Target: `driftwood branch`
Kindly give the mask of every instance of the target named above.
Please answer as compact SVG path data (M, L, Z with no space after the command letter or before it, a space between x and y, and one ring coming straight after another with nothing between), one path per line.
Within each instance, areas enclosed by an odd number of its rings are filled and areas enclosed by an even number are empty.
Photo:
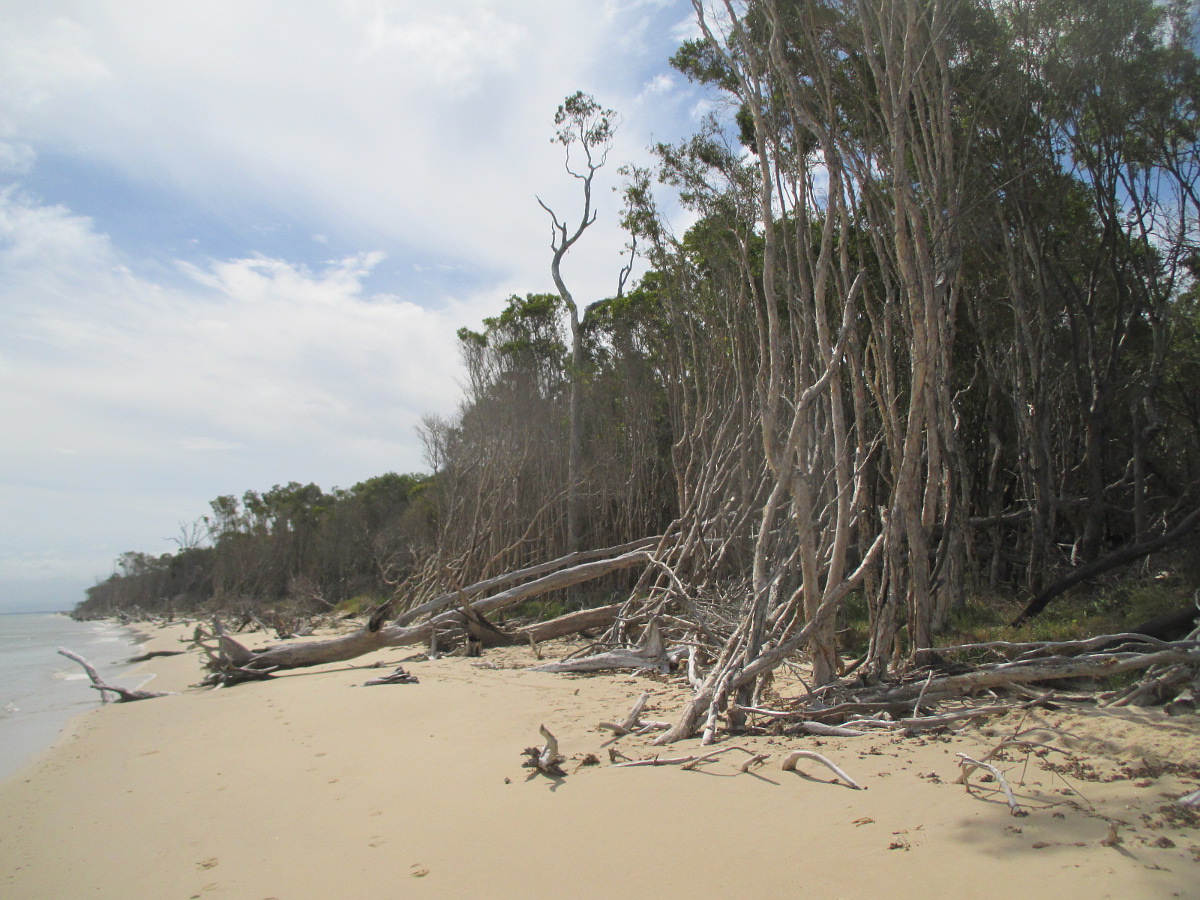
M560 766L566 759L559 754L558 740L544 725L539 725L539 731L547 743L542 747L529 747L524 749L523 754L529 757L522 767L535 769L551 777L565 777L566 773Z
M618 737L634 734L643 734L649 731L669 727L669 723L653 721L644 721L640 718L650 696L649 692L643 692L634 705L628 716L620 723L606 721L599 723L598 728L611 731Z
M962 753L956 753L960 760L959 764L962 770L961 783L963 783L968 793L972 792L969 780L969 774L976 768L982 768L991 773L1003 790L1012 815L1017 816L1023 816L1027 814L1019 804L1009 784L999 769L990 763L974 759Z
M83 657L65 648L58 648L57 653L76 662L82 666L92 682L91 687L101 692L103 703L108 701L106 694L110 692L117 697L116 702L130 702L167 696L170 692L145 691L141 690L124 688L107 684L101 677L91 663Z
M646 759L629 761L616 764L612 767L637 767L679 765L684 769L690 771L702 764L731 751L740 751L751 757L750 763L757 759L761 760L761 755L740 746L726 747L703 754L664 758L658 756ZM747 765L741 771L747 771L749 766Z
M857 790L865 789L855 781L834 763L822 754L805 750L793 750L782 761L781 768L785 771L795 771L798 760L807 759L820 763L828 768L840 779L851 788Z
M581 658L565 660L536 667L535 671L566 673L591 672L621 669L651 669L662 671L670 666L660 630L656 621L652 620L647 626L639 644L636 648L624 648Z
M420 682L416 677L407 672L402 666L398 666L396 669L386 675L363 682L363 686L368 686L398 684L416 684Z

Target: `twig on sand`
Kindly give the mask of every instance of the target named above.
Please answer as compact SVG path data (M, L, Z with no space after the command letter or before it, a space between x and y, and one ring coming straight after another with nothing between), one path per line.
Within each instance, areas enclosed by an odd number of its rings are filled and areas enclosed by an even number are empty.
M730 751L740 751L747 754L752 758L741 771L747 771L749 766L759 755L744 747L738 746L731 746L718 749L704 754L665 758L656 756L651 758L618 763L612 767L630 767L680 765L684 770L694 770L698 766Z

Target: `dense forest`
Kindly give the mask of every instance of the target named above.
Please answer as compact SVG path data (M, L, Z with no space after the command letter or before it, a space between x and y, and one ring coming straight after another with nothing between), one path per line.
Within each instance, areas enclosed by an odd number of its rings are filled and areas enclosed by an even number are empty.
M560 263L595 218L593 191L618 174L608 158L618 119L586 94L572 95L557 113L558 137L581 194L571 216L546 208L556 235L550 266L556 293L511 297L496 316L458 334L467 378L459 414L421 425L431 475L385 475L333 494L297 484L218 499L187 545L166 556L123 555L119 573L92 588L76 613L367 609L399 595L402 608L442 592L574 552L658 536L649 567L607 576L567 603L624 602L614 639L653 614L701 630L720 646L688 724L733 691L745 691L794 650L808 653L818 686L838 673L838 610L855 603L867 620L863 673L876 677L927 649L968 599L1017 597L1035 611L1073 583L1166 552L1191 591L1200 581L1200 345L1197 103L1200 98L1193 5L1177 0L759 0L709 5L695 1L702 37L682 44L671 63L715 95L719 112L690 140L656 147L656 169L620 168L631 266L615 273L613 297L577 300ZM686 207L693 225L677 235L659 210L668 195ZM635 253L647 272L631 280Z

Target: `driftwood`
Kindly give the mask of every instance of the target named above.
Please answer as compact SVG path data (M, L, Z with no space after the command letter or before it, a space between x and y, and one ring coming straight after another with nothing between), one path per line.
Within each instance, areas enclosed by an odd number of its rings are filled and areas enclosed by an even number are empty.
M468 636L468 656L480 655L471 651L473 645L480 650L501 646L529 645L534 647L543 642L594 629L607 628L615 619L622 604L612 604L606 606L572 612L543 622L539 622L512 630L505 630L493 624L469 606L465 606L461 611Z
M619 649L581 658L570 659L535 667L534 671L565 673L595 672L622 669L651 669L664 672L669 669L669 660L658 624L653 619L647 626L637 647Z
M250 650L226 634L219 635L220 665L250 671L294 669L350 660L384 648L427 643L438 630L456 624L460 617L460 611L451 609L440 613L424 623L410 626L384 625L377 616L361 629L351 634L329 640L275 645L259 650ZM531 597L584 582L617 571L646 563L651 556L647 550L632 550L612 558L588 562L564 569L471 603L469 608L482 615L512 606Z
M605 721L599 723L598 728L611 731L618 737L634 734L643 734L650 731L669 727L669 723L654 721L643 721L640 717L650 696L649 692L643 692L635 703L627 717L620 723Z
M502 646L510 646L518 641L515 637L499 628L468 605L464 605L461 611L463 624L467 634L467 657L480 657L484 649Z
M100 676L92 664L83 657L65 648L58 648L57 653L76 662L82 666L92 682L91 687L100 691L103 702L108 702L107 693L113 693L117 698L116 702L130 702L167 696L169 692L146 691L135 689L128 689L107 684Z
M465 598L469 598L530 578L563 569L574 568L583 563L606 558L615 558L633 551L645 550L657 544L662 536L654 536L608 548L575 552L545 563L510 572L448 592L406 611L397 620L397 626L407 626L423 617L439 612L459 603Z
M144 662L155 658L182 655L187 651L173 650L159 650L149 652L131 657L125 661L131 664Z
M565 777L567 773L560 766L566 759L559 754L558 742L555 736L543 725L539 725L539 731L547 743L542 747L527 747L522 751L528 758L523 767L535 769L550 777L558 778Z
M983 668L967 673L936 678L922 685L912 684L890 688L860 697L860 701L873 701L893 703L915 700L924 689L926 698L936 700L965 695L976 691L1009 685L1081 677L1104 677L1164 664L1186 663L1190 665L1200 665L1200 649L1190 646L1195 642L1181 642L1183 646L1166 645L1168 649L1147 653L1101 653L1075 658L1054 657L1026 662L1007 663Z
M835 775L851 788L857 790L864 790L864 788L847 775L842 769L826 757L813 751L801 750L793 750L782 761L781 768L785 771L794 771L799 760L806 759L818 762L830 769Z
M416 677L407 672L402 666L398 666L395 670L386 675L363 682L363 686L368 686L398 684L416 684L420 682Z
M969 781L969 774L976 768L982 768L991 773L1003 790L1012 815L1017 816L1028 815L1019 804L1009 784L999 769L990 763L974 759L962 753L957 753L962 773L959 779L969 793L971 793L972 787Z
M685 770L692 771L700 765L728 752L737 751L748 754L751 758L741 767L741 771L747 772L751 764L761 761L767 757L740 746L730 746L699 755L692 755L666 758L657 756L645 759L617 763L612 767L652 767L674 765L679 765Z
M532 640L536 644L589 630L606 628L614 622L622 604L613 604L605 606L582 610L564 615L544 622L535 623L513 631L513 635L519 638L521 643Z

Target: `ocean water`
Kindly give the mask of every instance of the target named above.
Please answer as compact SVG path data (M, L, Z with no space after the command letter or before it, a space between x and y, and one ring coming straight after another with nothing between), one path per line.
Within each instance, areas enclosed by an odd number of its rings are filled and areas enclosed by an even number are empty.
M136 688L140 679L127 677L133 667L124 661L138 653L132 632L110 622L77 622L62 614L0 614L0 778L6 778L57 739L71 717L101 705L100 693L90 687L90 681L80 665L57 654L59 646L72 650L92 662L105 681Z

